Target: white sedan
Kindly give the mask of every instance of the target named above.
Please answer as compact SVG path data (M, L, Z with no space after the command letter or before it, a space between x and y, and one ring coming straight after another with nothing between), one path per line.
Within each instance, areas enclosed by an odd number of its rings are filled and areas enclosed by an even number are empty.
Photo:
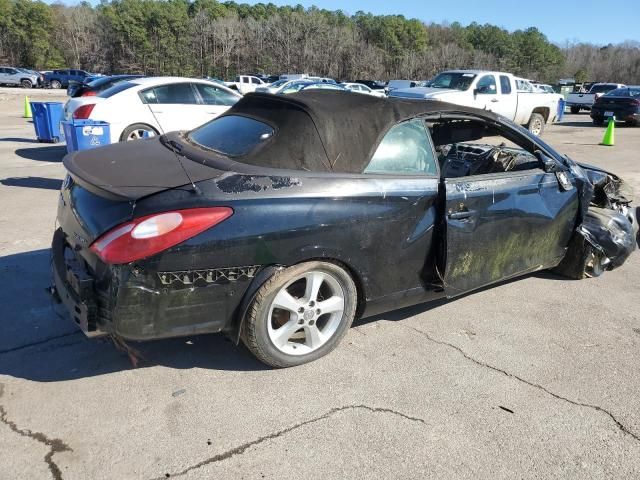
M342 83L341 85L353 92L358 93L366 94L378 97L386 98L386 94L385 94L384 90L375 90L363 84L357 83Z
M176 77L147 77L131 79L121 82L95 96L70 98L64 106L65 119L88 119L109 122L112 143L152 136L178 130L190 130L215 118L223 113L241 98L240 94L222 85L206 80Z

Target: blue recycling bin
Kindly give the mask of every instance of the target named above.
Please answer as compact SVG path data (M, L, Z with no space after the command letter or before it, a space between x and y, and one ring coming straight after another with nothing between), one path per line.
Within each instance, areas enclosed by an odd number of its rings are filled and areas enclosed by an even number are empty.
M63 121L62 124L65 134L66 139L67 151L69 153L80 150L86 150L110 144L110 127L108 122L93 120L73 120L71 121Z
M30 102L32 113L33 122L35 129L36 136L39 142L44 142L57 143L65 136L60 127L60 122L64 119L63 103L57 102Z
M557 122L558 122L562 121L565 111L566 106L566 102L564 99L560 99L558 103Z

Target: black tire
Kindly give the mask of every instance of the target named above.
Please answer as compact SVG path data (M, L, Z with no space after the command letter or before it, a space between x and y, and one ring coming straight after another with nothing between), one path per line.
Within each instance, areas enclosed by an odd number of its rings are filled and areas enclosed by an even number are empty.
M630 121L625 121L626 126L631 127L636 127L640 125L640 122L639 122L635 120L628 120Z
M243 342L252 353L262 362L272 367L281 368L296 366L316 360L329 353L338 345L350 327L355 316L357 304L357 290L353 280L347 271L338 264L320 261L310 261L287 268L276 273L259 288L243 322L241 335ZM288 355L276 347L269 337L268 325L272 320L269 316L272 303L277 295L291 282L309 272L319 272L330 276L339 283L342 290L344 301L344 309L338 326L325 343L309 353L301 355Z
M52 80L50 83L50 87L53 89L58 89L62 88L62 84L60 81L56 80Z
M120 141L136 140L133 138L129 138L134 132L139 131L145 131L149 132L153 134L152 136L157 136L158 132L155 128L147 124L140 123L136 123L129 126L124 129L120 137ZM137 138L142 138L141 136Z
M533 112L527 125L529 132L537 136L541 136L544 131L545 123L545 119L541 114Z
M576 106L571 106L570 108L570 112L573 114L578 114L580 112L581 108Z
M604 125L604 120L599 118L593 118L592 121L594 126L598 126L599 127Z
M553 269L555 273L571 279L578 280L600 276L605 270L600 252L596 251L581 235L574 233L564 258L558 266Z
M24 88L30 89L34 86L33 85L31 81L27 79L23 79L22 81L21 79L21 86Z

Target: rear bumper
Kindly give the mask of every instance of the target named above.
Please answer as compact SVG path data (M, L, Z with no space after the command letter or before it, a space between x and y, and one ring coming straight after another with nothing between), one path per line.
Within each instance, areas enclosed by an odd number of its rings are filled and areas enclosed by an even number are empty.
M129 340L147 340L232 330L239 305L252 280L260 270L260 266L253 266L177 271L158 271L152 261L134 264L109 266L101 264L97 275L86 263L66 242L64 232L59 228L55 233L52 245L53 260L52 267L56 292L75 323L89 338L112 333Z
M626 108L622 109L618 108L616 109L599 107L595 107L591 109L590 117L595 120L605 120L605 112L610 112L614 113L616 120L621 121L636 122L640 122L640 110L637 108Z

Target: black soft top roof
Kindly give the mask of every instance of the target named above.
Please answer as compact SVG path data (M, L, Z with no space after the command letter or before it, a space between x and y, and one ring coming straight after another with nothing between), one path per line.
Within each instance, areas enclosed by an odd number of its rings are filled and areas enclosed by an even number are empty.
M415 100L395 98L384 99L356 93L326 90L310 90L302 93L287 95L277 95L262 93L249 93L223 115L241 115L267 123L274 128L276 134L265 144L246 155L235 159L240 162L271 168L294 169L324 172L362 173L384 134L395 124L401 121L434 112L468 112L494 118L492 113L436 101Z

